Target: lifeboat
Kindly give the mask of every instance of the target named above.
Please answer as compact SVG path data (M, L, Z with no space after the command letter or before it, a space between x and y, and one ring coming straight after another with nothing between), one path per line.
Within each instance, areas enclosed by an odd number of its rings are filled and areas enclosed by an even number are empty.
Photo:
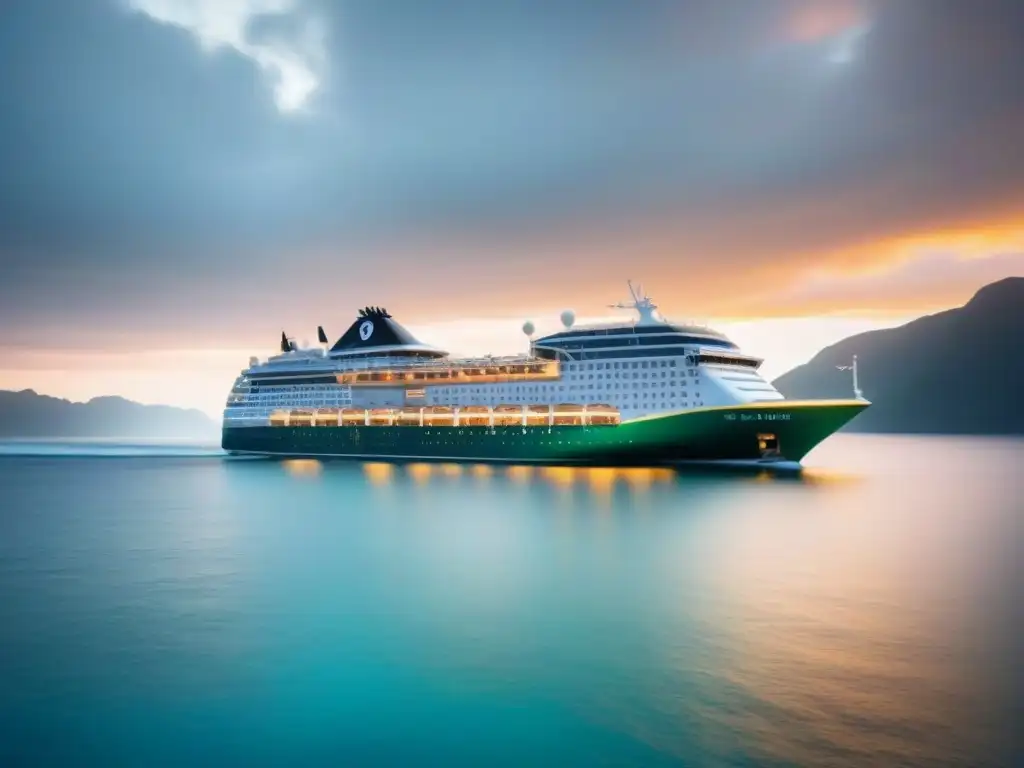
M459 424L465 426L490 426L491 410L488 406L466 406L459 409Z
M397 424L405 426L419 426L421 423L421 408L417 407L403 407L398 411Z
M294 410L289 413L289 426L311 426L313 422L313 412L310 410L300 409L298 410Z
M395 419L396 413L395 409L385 408L370 409L369 416L369 426L393 426Z
M553 423L558 426L571 425L583 425L585 420L585 411L584 406L577 404L572 404L564 403L553 406Z
M424 426L452 426L454 423L454 412L452 408L444 406L432 406L423 410L423 422Z
M338 426L340 422L340 409L321 408L316 411L314 415L313 422L313 426Z
M366 421L366 412L364 409L346 408L341 410L340 418L342 426L356 426L365 425Z
M526 424L529 426L547 426L550 422L551 407L547 405L529 405L526 410Z
M588 404L585 409L588 423L592 425L618 425L622 419L618 409L608 404L599 403L597 404Z
M521 406L504 404L506 405L497 405L493 409L494 426L520 426L523 422L523 410Z
M289 415L287 411L275 411L270 416L270 426L288 426L289 422Z

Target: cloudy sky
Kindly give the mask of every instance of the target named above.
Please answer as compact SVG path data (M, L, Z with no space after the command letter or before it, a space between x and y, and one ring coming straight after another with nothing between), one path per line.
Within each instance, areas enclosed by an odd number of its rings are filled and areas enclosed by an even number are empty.
M584 318L607 315L630 278L642 281L670 318L710 320L768 361L766 372L776 375L844 335L961 303L986 282L1024 271L1024 2L1017 0L157 0L7 0L0 21L0 383L78 399L105 393L216 410L248 354L271 352L281 331L314 339L317 323L338 336L363 304L383 305L420 336L460 352L508 352L524 346L518 328L528 317L544 330L568 307Z

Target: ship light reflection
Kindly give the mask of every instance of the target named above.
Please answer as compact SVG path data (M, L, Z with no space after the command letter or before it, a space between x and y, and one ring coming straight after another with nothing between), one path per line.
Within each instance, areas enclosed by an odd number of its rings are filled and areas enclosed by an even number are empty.
M528 482L532 478L534 467L527 465L511 465L506 470L506 474L509 479L515 482L522 483Z
M491 466L484 464L477 464L472 466L472 474L479 479L489 479L493 474L493 469Z
M862 482L864 477L853 474L844 473L830 469L818 468L806 468L801 471L799 478L804 484L815 486L829 486L854 484Z
M603 496L610 496L614 490L615 485L619 477L619 471L614 468L606 467L594 467L585 470L588 486L592 493Z
M311 459L287 459L281 463L287 473L293 476L300 477L312 477L319 476L323 468L323 464L319 460Z
M569 467L547 466L542 469L541 476L548 482L561 488L568 488L574 485L577 478L577 470Z
M626 481L635 490L647 490L654 483L662 483L671 482L674 473L669 469L663 468L629 468L621 470Z
M387 463L378 463L365 463L363 466L364 473L371 484L379 486L387 484L391 479L394 472L394 465Z
M415 484L426 484L429 480L433 470L433 466L427 463L414 463L406 465L406 472Z

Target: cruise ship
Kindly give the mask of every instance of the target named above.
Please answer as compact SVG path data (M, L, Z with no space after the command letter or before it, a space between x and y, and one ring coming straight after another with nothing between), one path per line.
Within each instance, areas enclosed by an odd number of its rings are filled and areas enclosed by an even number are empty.
M562 465L641 466L701 463L798 465L809 451L870 405L856 389L849 400L788 400L758 373L762 360L744 353L724 335L701 325L674 323L662 318L650 296L630 283L631 302L611 306L635 312L633 322L578 326L571 311L562 312L560 331L539 337L530 321L522 327L529 340L528 354L461 358L418 340L382 307L366 307L332 346L322 326L318 327L319 346L302 349L283 331L279 353L264 360L253 357L234 383L224 411L222 446L229 453L292 457L334 457L371 460L524 463Z

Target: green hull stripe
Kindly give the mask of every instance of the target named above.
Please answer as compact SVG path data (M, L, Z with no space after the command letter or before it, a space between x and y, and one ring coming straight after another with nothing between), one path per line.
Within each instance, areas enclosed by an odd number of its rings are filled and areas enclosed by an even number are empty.
M759 461L767 456L796 462L870 404L865 401L783 401L709 408L639 418L614 426L490 427L349 426L295 427L224 427L221 447L230 452L288 456L312 456L408 460L610 465L640 465L684 462ZM767 436L768 453L759 443Z

